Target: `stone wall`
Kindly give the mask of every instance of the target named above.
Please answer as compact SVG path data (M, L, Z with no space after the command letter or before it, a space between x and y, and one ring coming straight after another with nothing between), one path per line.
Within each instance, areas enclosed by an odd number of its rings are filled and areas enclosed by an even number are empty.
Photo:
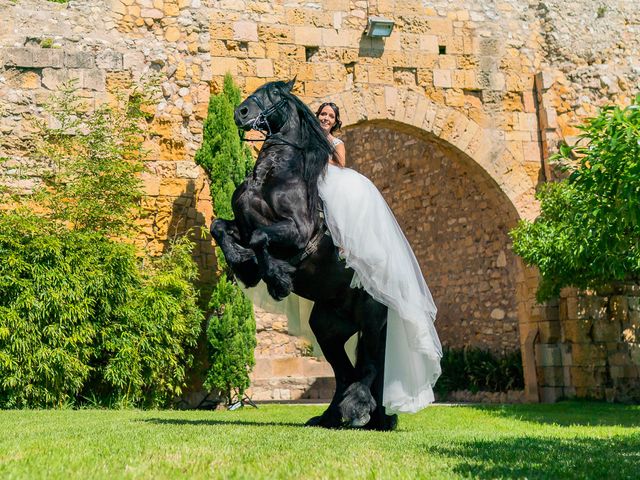
M541 307L543 320L539 323L538 336L535 347L538 381L542 401L554 401L560 398L590 398L624 402L640 402L640 288L636 285L625 285L602 294L579 292L573 289L563 289L559 302Z
M516 283L519 264L509 246L508 230L516 224L517 216L493 181L469 159L433 138L421 138L392 124L364 123L345 130L344 136L349 162L371 179L384 195L413 248L438 307L437 328L443 344L450 347L474 346L498 351L513 350L518 344L518 324L516 300Z
M0 157L8 158L0 173L21 190L33 189L44 166L29 159L30 115L46 116L42 107L49 94L65 79L76 78L89 107L108 101L116 89L151 74L158 75L160 86L146 145L150 153L145 181L147 219L142 221L139 242L153 253L161 253L172 234L207 222L213 214L203 173L192 161L200 142L209 94L219 92L224 74L229 71L246 94L268 80L298 77L295 92L313 107L330 98L341 106L352 163L374 177L392 203L418 251L426 275L452 328L444 337L502 347L518 345L513 320L517 315L530 393L535 388L535 360L532 348L541 316L533 297L537 281L535 271L521 268L510 253L506 231L519 218L534 218L539 209L533 195L538 184L552 177L547 160L560 141L575 141L576 125L604 102L626 102L638 89L640 42L637 2L582 0L569 4L562 0L433 0L331 0L300 2L274 0L71 0L66 5L37 0L0 0ZM379 153L355 137L361 134L371 139L386 134L393 150L411 152L407 160L370 161ZM393 34L384 40L363 36L370 15L384 16L395 20ZM209 239L198 242L197 254L203 281L209 281L215 264ZM479 241L466 235L467 227L483 234ZM397 183L386 182L377 165ZM409 169L421 172L419 183ZM446 218L445 224L423 218Z
M202 126L210 93L211 73L209 55L208 19L198 15L199 2L177 1L155 2L161 10L154 9L151 1L139 1L143 22L133 32L120 21L123 7L135 11L134 1L86 0L60 4L38 0L22 0L18 2L0 0L0 157L8 159L0 165L0 176L11 186L27 191L38 185L40 176L48 167L29 158L33 117L48 117L43 106L62 83L74 79L87 108L110 102L117 91L127 90L129 83L158 77L157 104L152 108L145 147L149 152L146 171L142 175L146 195L142 204L145 215L140 224L139 244L152 254L158 254L166 248L168 239L193 227L204 225L212 216L208 187L202 171L193 162L193 157L202 140ZM202 282L210 281L215 263L211 241L194 234L196 242L195 255L199 263Z
M251 373L251 387L246 393L253 401L328 401L332 398L335 386L332 369L326 361L312 356L312 345L304 339L289 335L286 316L271 314L256 307L257 345L255 352L256 365Z

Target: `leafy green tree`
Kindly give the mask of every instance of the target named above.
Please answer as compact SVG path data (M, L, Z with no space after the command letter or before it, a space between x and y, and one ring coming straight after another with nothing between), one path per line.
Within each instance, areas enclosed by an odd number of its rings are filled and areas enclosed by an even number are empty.
M522 221L511 233L515 252L529 264L537 266L542 274L537 299L544 300L558 294L563 286L574 286L580 288L600 288L614 281L639 281L640 274L640 94L625 108L614 106L605 106L597 117L588 119L581 129L580 141L573 147L563 145L555 158L568 172L569 176L560 182L543 185L538 194L541 205L541 214L534 222Z
M255 332L255 320L251 302L245 296L232 278L220 249L216 246L216 255L220 274L208 307L213 311L207 330L210 356L210 366L205 383L205 387L220 390L230 405L236 399L241 400L250 383L249 372L255 363L254 350L256 345ZM210 98L207 118L204 124L203 144L196 155L195 160L209 175L214 211L219 218L232 219L231 197L235 189L252 169L253 161L250 150L241 142L233 117L233 111L240 102L240 90L234 85L231 75L225 75L223 92Z

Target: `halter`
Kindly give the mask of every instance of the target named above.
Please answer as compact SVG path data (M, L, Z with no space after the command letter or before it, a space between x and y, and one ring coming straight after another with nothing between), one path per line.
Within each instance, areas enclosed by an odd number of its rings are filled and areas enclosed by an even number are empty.
M270 116L284 106L286 102L286 98L283 98L268 108L265 107L257 96L252 94L247 97L247 100L253 100L257 105L260 110L260 112L254 119L251 125L251 129L258 131L264 134L266 138L272 137L273 133L269 124L268 119ZM245 141L264 141L261 139L242 139Z

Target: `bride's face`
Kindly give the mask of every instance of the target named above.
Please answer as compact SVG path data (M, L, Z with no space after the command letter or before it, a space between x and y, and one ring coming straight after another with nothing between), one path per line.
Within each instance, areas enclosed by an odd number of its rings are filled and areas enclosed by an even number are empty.
M330 105L326 105L321 111L318 115L318 119L322 128L327 134L330 133L331 129L336 123L335 113Z

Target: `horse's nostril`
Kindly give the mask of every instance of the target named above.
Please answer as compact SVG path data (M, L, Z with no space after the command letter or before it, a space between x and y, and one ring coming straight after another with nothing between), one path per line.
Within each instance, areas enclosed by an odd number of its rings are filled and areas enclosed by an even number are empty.
M249 107L241 107L239 111L240 115L245 116L247 115L249 109L247 108Z

